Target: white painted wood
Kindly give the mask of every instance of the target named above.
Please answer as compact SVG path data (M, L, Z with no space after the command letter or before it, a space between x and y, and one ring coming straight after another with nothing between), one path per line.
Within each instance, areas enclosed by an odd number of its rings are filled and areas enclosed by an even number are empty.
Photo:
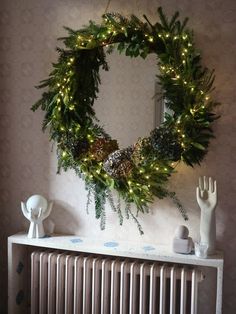
M108 242L100 239L90 239L77 236L65 236L55 235L49 238L37 239L29 239L26 234L17 234L8 238L8 247L9 283L9 314L27 314L26 305L15 306L15 301L16 295L23 282L27 282L26 274L20 278L16 275L15 270L16 266L23 257L25 261L28 254L27 250L31 247L50 248L55 250L58 249L65 251L71 251L87 253L103 254L113 256L118 256L136 258L148 260L186 264L212 267L217 268L217 290L216 313L221 314L222 300L223 263L223 254L218 251L216 255L211 256L206 259L200 259L193 255L184 255L173 253L171 247L148 244L144 247L139 245L138 243L124 242L117 243L113 241ZM74 291L76 291L74 299L81 297L82 287L81 282L82 278L79 278L79 274L75 273L75 277L78 275L78 277L75 281ZM122 284L126 279L121 276L121 282L122 290L124 293L125 285ZM76 257L75 265L79 261L79 257ZM123 265L123 276L125 268L125 262ZM124 298L124 295L120 295L121 299ZM122 313L122 305L119 312ZM90 267L92 268L92 263Z
M8 243L8 313L12 314L16 314L27 313L28 310L27 307L28 300L25 297L25 291L30 288L28 285L28 279L30 275L27 260L28 262L28 256L27 247L21 245L17 245L10 241ZM24 297L21 303L19 304L16 303L16 300L20 300L19 299L20 294ZM17 271L20 264L24 265L20 274L18 271Z
M222 312L222 304L223 286L223 262L221 266L220 264L217 268L217 290L216 307L216 314L221 314Z
M140 244L135 242L121 242L109 241L98 239L67 235L54 235L48 238L28 239L26 234L20 233L8 238L10 243L26 245L45 248L50 248L80 252L88 253L101 254L134 258L137 258L149 260L169 262L186 264L213 267L218 267L223 265L223 253L217 250L215 255L210 256L206 259L201 259L192 254L180 254L172 252L172 247L170 246L159 245L147 243L144 245L140 246ZM107 244L118 244L115 246L108 246ZM145 249L151 247L150 251Z

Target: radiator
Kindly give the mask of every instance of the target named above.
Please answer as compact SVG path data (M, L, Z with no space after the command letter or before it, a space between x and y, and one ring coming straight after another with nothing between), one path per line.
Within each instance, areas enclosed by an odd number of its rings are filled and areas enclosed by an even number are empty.
M155 262L88 255L76 255L72 253L49 252L49 251L40 252L36 251L31 254L31 314L168 314L197 314L197 300L198 284L203 278L202 273L197 269L183 267L177 265L163 264Z

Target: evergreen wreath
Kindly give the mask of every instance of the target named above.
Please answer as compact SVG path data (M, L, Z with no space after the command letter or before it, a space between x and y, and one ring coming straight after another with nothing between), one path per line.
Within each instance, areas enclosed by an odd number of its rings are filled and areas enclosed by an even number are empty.
M40 107L45 113L43 130L50 129L50 140L57 142L58 169L74 169L77 174L84 179L88 193L88 206L91 201L91 194L94 194L96 218L101 218L101 229L105 228L105 203L107 199L113 210L117 212L121 223L123 223L123 216L134 219L142 233L141 227L131 208L131 203L136 204L137 212L148 213L148 205L156 197L160 198L171 197L186 220L187 216L175 193L168 190L166 184L177 163L181 160L186 164L192 166L200 163L207 152L209 142L213 135L211 124L217 117L211 110L218 104L210 98L215 73L200 65L201 58L194 46L192 30L186 29L187 17L182 23L179 19L179 15L177 11L169 21L166 17L161 8L158 8L159 20L153 25L144 14L144 21L133 15L128 19L117 13L108 13L103 15L102 23L98 25L90 20L89 25L77 31L67 28L69 36L61 39L67 49L56 48L59 54L58 62L53 65L53 70L48 79L42 81L38 88L47 88L42 97L32 108L33 112ZM93 107L99 91L100 78L99 74L100 68L108 72L106 53L111 53L114 49L132 58L141 56L144 60L151 53L157 54L158 76L166 106L173 111L173 115L165 114L165 120L161 126L154 129L148 137L138 139L134 145L120 150L116 140L112 139L98 123ZM119 198L123 198L126 204L124 212L122 214L120 203L116 206L112 196L113 188L118 192Z

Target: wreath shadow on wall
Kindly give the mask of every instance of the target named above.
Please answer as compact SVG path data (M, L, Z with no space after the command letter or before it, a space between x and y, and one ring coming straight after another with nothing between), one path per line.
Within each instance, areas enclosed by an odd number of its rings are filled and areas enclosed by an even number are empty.
M56 48L59 54L58 62L53 64L53 70L47 79L42 81L38 88L47 88L42 97L32 108L33 112L40 107L45 113L43 130L50 129L50 140L57 142L58 170L74 169L77 175L84 179L88 193L87 209L91 201L91 196L94 196L96 218L100 219L101 230L105 228L105 204L107 199L112 208L118 215L121 226L124 218L132 217L138 226L140 233L144 233L137 219L138 212L148 213L148 205L156 197L160 198L171 197L184 219L188 219L186 212L174 192L170 192L167 187L168 179L175 170L177 164L181 161L190 166L200 163L207 152L210 139L214 137L211 125L217 117L212 111L215 106L219 104L210 98L210 94L214 80L214 72L202 67L200 53L194 48L193 33L186 26L188 18L181 22L177 11L169 21L164 14L161 7L157 9L159 20L153 25L144 14L144 21L133 15L128 18L116 13L108 13L103 16L101 25L90 21L88 25L77 31L67 28L68 37L60 38L65 45L65 49ZM132 146L119 150L119 144L101 127L94 111L93 106L99 91L100 77L99 72L101 68L107 72L109 68L106 59L106 53L110 54L114 49L132 58L141 57L145 59L150 52L156 54L159 71L158 77L162 92L161 97L165 99L165 104L174 114L166 113L164 122L152 131L148 137L140 138ZM124 210L121 209L120 200L116 206L111 192L115 189L125 203ZM132 203L137 208L135 214L131 208Z

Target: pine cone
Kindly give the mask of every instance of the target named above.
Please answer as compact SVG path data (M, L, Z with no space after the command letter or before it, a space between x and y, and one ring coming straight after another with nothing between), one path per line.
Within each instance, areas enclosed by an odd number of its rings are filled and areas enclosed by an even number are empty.
M83 155L84 155L88 152L89 146L89 142L85 139L83 140L81 140L74 144L73 143L72 150L71 148L72 154L74 159L78 159Z
M178 161L181 157L182 152L182 148L178 140L178 135L174 133L171 129L169 130L163 127L161 128L157 128L152 131L150 137L151 143L153 148L156 152L159 157L160 155L160 158L166 159L174 161Z
M94 156L92 158L98 161L102 161L106 159L109 155L111 153L118 149L118 144L116 140L112 140L103 138L98 138L98 139L94 141L90 147L89 153Z
M148 153L148 149L149 151L151 147L150 140L149 138L139 138L136 144L134 144L134 150L132 155L132 159L136 165L139 165L146 157Z
M128 176L132 170L134 165L133 164L131 159L133 151L133 148L129 147L128 148L117 150L108 156L107 160L104 162L103 167L106 172L111 176L115 178L119 178Z

